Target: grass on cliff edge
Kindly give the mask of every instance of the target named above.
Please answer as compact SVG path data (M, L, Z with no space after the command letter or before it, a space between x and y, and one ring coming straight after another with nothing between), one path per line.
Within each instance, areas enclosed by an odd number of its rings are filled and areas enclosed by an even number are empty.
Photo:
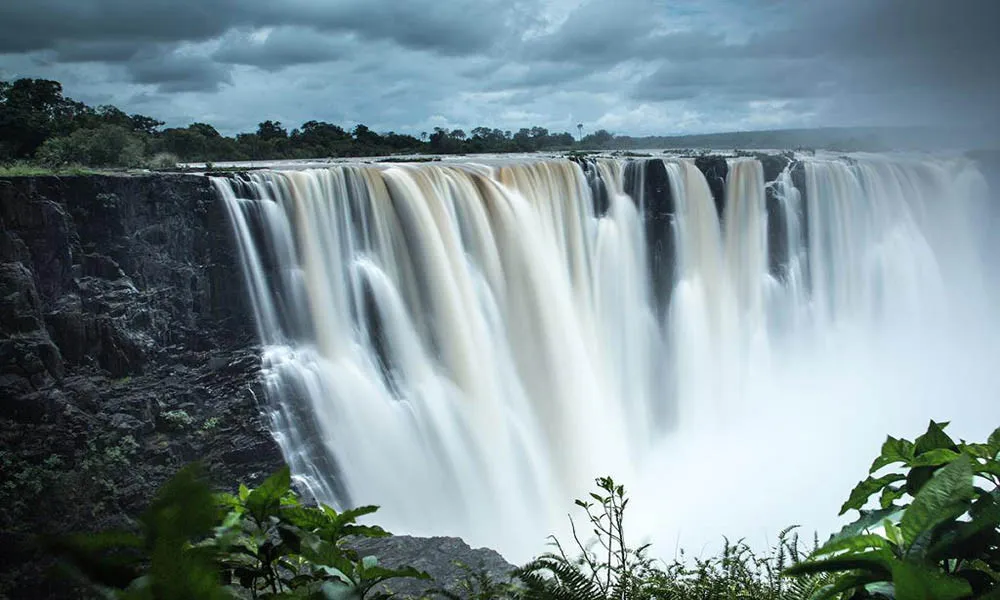
M56 175L87 175L99 173L99 171L94 169L77 166L69 166L53 168L29 163L18 162L9 164L0 164L0 177L22 177Z

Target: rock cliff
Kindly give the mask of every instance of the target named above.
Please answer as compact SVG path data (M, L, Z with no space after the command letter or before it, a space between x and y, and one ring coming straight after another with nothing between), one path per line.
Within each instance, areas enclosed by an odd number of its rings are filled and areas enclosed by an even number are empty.
M204 176L151 175L0 178L0 449L0 532L0 571L22 577L7 582L10 597L46 597L61 591L37 582L39 562L25 549L23 532L58 532L99 527L139 512L159 484L182 465L196 459L204 460L220 488L242 481L253 482L282 464L281 454L267 430L260 404L259 363L252 322L225 213Z

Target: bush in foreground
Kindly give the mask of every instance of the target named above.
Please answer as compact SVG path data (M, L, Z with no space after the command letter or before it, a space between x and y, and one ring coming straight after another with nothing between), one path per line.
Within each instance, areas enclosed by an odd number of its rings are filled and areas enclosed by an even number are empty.
M531 600L724 600L863 600L868 599L949 600L1000 599L1000 428L983 444L955 442L944 431L946 425L931 422L927 432L913 441L888 437L868 476L854 488L840 514L856 509L860 517L821 546L815 541L810 552L803 549L793 527L781 533L774 548L759 554L742 541L727 542L721 555L687 562L682 555L669 564L650 558L648 544L633 545L626 533L625 513L629 502L624 488L608 477L596 479L597 491L575 504L585 511L592 538L584 542L573 523L572 547L552 539L553 549L514 571L514 583L494 582L484 573L471 570L455 591L437 590L434 594L448 598ZM49 545L110 597L133 599L312 598L332 599L389 597L385 582L401 577L428 578L413 568L385 569L371 556L361 557L345 543L351 536L380 537L390 535L379 527L356 524L357 519L377 511L373 505L340 512L326 506L304 506L292 490L287 467L254 490L241 486L238 495L212 495L197 467L188 467L165 485L141 519L141 532L113 532L53 540ZM878 508L864 509L878 494Z
M143 600L189 599L194 600L305 598L314 599L380 598L386 595L378 586L397 577L427 578L426 574L411 568L389 569L380 566L374 556L360 556L344 543L350 536L383 537L390 535L379 527L356 524L358 518L376 511L376 507L369 506L338 512L326 505L315 507L302 505L290 486L290 475L287 467L274 474L253 491L241 485L238 495L222 494L212 495L199 466L187 467L165 484L140 519L140 531L114 531L55 539L48 545L108 598Z
M1000 428L983 444L954 441L944 430L947 425L931 422L927 432L913 441L889 437L871 467L869 477L858 484L842 507L841 515L855 509L861 516L813 553L812 559L789 568L791 575L826 573L837 575L822 597L833 597L841 591L853 598L883 597L909 599L957 600L967 598L1000 598L1000 460ZM878 493L878 509L864 510L870 499ZM891 465L900 465L882 475L875 476Z

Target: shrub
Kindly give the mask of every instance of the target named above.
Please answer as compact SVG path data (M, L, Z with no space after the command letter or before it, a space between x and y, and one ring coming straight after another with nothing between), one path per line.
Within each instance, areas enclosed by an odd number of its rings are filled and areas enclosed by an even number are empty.
M788 569L791 574L831 573L837 576L819 598L831 598L843 592L854 598L878 597L951 599L1000 597L1000 460L1000 428L983 444L955 442L944 431L947 424L931 422L926 432L914 441L888 437L871 467L869 476L857 485L841 509L841 515L855 509L861 516L813 553L812 559ZM863 510L871 498L878 493L879 509ZM882 475L875 475L891 465L900 465Z
M205 420L199 429L199 433L206 433L214 430L218 427L220 423L220 419L214 416Z
M7 526L6 518L16 518L23 514L27 509L36 504L57 485L63 461L60 456L52 454L39 461L8 450L0 450L0 502L5 508L5 514L0 522Z
M159 152L150 159L148 163L148 168L159 170L166 170L175 169L180 161L176 154L165 152Z
M192 426L195 421L186 411L178 409L179 410L173 410L163 413L162 418L167 427L171 429L180 430L186 429Z
M571 557L559 541L552 538L556 551L544 554L514 572L524 584L512 595L520 600L678 600L696 599L804 600L820 590L832 577L823 574L792 577L784 573L785 568L806 559L807 553L801 549L793 526L780 533L776 546L766 553L757 554L742 540L731 544L727 539L721 556L687 562L683 554L669 566L648 556L649 545L629 546L625 532L625 514L628 503L624 488L607 476L596 480L598 491L590 495L590 500L577 500L576 505L584 509L596 538L588 542L582 542L572 521L573 541L578 553ZM505 594L510 594L510 588L499 588Z
M721 554L706 559L696 558L692 563L686 560L682 549L679 557L663 571L654 574L655 583L651 586L663 600L685 600L691 598L737 598L751 600L803 600L813 598L833 577L824 574L789 576L783 572L789 566L797 564L807 558L808 552L800 546L795 527L789 527L780 533L776 545L765 552L755 551L741 539L735 542L726 540Z
M455 582L453 589L434 588L425 592L425 597L442 597L448 600L513 600L519 598L520 587L508 579L496 580L482 564L475 568L460 561L455 561L452 563L463 571L463 575Z
M655 570L652 559L647 556L648 544L634 548L628 545L624 527L624 514L628 503L623 486L617 484L609 477L597 478L598 492L590 494L593 501L576 500L576 505L584 509L597 538L587 544L581 541L571 519L574 542L580 553L572 559L557 538L551 538L556 551L544 554L516 571L517 576L525 583L524 599L572 598L584 600L627 600L653 597L647 585L652 582Z
M144 144L141 138L123 127L115 125L102 125L95 128L77 130L67 136L49 139L36 151L36 159L43 164L52 167L58 167L75 164L102 167L125 167L132 168L142 166L144 157Z
M344 544L350 536L379 537L390 535L380 527L359 525L356 519L375 512L378 507L370 506L339 512L326 505L304 506L292 490L288 467L281 469L253 490L241 485L239 493L212 495L200 465L193 465L182 470L159 489L156 498L139 519L139 531L108 531L47 540L47 546L108 597L128 599L161 599L216 600L247 597L258 598L363 598L381 595L377 587L396 577L429 578L426 574L412 568L386 569L373 556L360 556Z
M106 597L136 599L187 598L194 600L219 600L229 597L219 583L211 549L192 547L189 540L209 537L216 522L217 512L213 505L212 496L200 467L192 466L182 470L159 489L155 499L140 518L138 531L109 531L56 538L47 541L48 548L61 557L78 573L82 575Z

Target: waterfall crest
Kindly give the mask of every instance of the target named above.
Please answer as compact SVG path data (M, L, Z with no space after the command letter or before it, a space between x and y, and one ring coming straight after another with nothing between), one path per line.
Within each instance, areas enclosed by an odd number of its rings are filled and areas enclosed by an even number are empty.
M947 265L961 264L974 275L980 272L971 238L970 206L981 177L965 162L867 157L793 160L768 181L760 159L728 159L724 195L718 198L693 159L526 160L501 164L346 165L308 171L259 171L212 181L229 212L264 352L264 374L276 437L299 482L320 500L336 505L381 504L381 522L404 533L454 533L519 555L526 543L532 552L592 477L609 472L624 480L646 477L666 439L750 418L762 408L752 391L783 357L823 344L837 331L855 328L875 337L914 325L949 327L957 289Z

